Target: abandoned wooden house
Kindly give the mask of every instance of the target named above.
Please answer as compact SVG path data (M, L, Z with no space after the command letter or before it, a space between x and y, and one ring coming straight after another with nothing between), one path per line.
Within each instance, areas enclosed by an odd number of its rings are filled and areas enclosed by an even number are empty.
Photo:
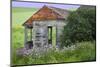
M25 44L26 48L29 48L30 49L34 47L36 48L39 47L45 47L43 46L48 47L53 46L53 43L55 46L59 46L60 44L60 37L61 33L66 21L65 21L69 14L69 11L68 11L64 9L52 7L45 5L40 9L27 20L23 25L25 28ZM53 33L54 32L56 33ZM53 42L54 40L54 43Z

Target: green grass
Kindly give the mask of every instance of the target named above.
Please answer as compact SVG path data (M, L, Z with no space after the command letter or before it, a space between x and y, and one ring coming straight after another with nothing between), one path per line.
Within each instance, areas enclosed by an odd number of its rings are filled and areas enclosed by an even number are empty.
M13 65L17 65L30 64L40 64L53 63L68 62L84 61L88 61L95 60L95 42L85 42L77 43L77 45L75 49L74 50L70 49L66 50L66 49L62 51L56 51L55 49L51 50L47 53L42 55L41 57L37 56L34 56L36 58L33 58L33 56L29 56L24 57L22 56L17 56L16 54L16 50L21 47L24 47L24 27L22 25L27 19L28 18L35 12L39 9L34 8L30 9L31 8L13 8L12 11L12 59L11 61ZM54 35L57 33L53 32L53 36L52 36L54 40L56 40L54 36ZM52 42L55 43L55 41Z
M24 47L24 27L22 25L31 15L32 17L32 14L36 12L38 9L34 8L27 8L17 7L13 7L12 10L12 63L14 63L16 61L20 62L21 61L17 60L19 57L16 56L16 50L21 47ZM20 59L20 60L21 60L22 59Z
M12 10L12 48L16 49L14 48L22 47L24 42L24 27L22 25L31 15L32 17L32 13L33 14L39 9L33 8L27 8L17 7L13 7Z
M36 11L38 9L36 8L32 8L20 7L12 7L12 12L16 13L17 12L27 12Z
M14 8L13 6L12 11L12 26L22 26L23 23L36 12L38 9L34 8L23 8L19 7L21 8L18 7Z
M80 42L82 43L77 43L75 48L71 49L68 49L66 48L62 50L58 50L58 51L54 49L50 50L48 50L50 51L44 54L40 56L42 57L38 56L34 56L34 58L32 55L24 57L15 56L16 58L16 62L15 60L13 64L18 64L16 65L20 64L18 65L23 64L39 64L54 63L69 62L74 62L89 61L94 61L96 59L95 50L95 42Z

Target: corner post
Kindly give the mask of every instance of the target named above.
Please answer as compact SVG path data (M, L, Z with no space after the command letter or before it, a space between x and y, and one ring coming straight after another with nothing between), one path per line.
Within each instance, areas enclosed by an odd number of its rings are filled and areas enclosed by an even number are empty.
M24 34L24 45L26 45L27 39L27 27L25 25Z
M30 41L32 41L32 28L30 28Z

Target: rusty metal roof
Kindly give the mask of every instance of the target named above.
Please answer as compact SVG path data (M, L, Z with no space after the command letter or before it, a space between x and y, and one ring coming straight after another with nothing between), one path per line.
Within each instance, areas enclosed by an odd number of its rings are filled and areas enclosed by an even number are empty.
M27 20L24 24L25 25L30 25L31 26L33 21L37 21L50 20L65 20L65 19L68 15L69 11L62 9L48 6L45 5L40 9Z

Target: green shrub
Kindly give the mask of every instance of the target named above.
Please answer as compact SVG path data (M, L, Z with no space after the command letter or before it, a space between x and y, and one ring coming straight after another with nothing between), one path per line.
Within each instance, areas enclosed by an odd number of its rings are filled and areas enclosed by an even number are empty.
M83 7L84 6L80 7L77 11L73 12L71 12L67 20L67 22L68 22L64 28L62 37L61 38L61 44L62 42L61 47L66 46L66 47L72 45L73 43L85 41L91 41L96 39L96 16L95 7L87 7L85 6Z

